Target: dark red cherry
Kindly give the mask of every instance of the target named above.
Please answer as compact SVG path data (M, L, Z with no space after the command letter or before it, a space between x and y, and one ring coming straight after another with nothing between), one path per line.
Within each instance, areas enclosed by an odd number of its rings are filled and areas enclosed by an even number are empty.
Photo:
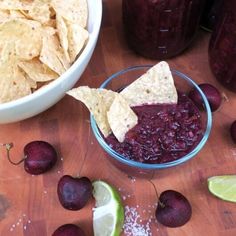
M208 101L212 112L216 111L220 106L222 102L222 97L218 89L212 85L211 84L203 83L205 84L200 84L199 86L205 95ZM200 94L197 90L198 89L194 89L189 92L189 96L190 98L195 104L199 109L203 108L203 100Z
M63 225L56 229L52 235L53 236L85 236L85 235L82 229L76 225L72 224L67 224Z
M24 147L24 154L25 158L24 163L24 170L31 174L38 175L43 173L51 169L55 164L57 160L57 153L53 146L47 142L43 141L33 141L29 143Z
M22 158L18 161L13 161L10 156L10 151L13 147L13 143L0 143L0 146L4 146L6 149L7 154L7 158L10 163L14 165L18 165L24 162L24 167L25 171L29 173L34 175L38 175L43 173L49 170L56 164L57 160L57 153L53 146L47 142L43 141L33 141L29 143L24 147L24 157Z
M170 227L178 227L183 225L189 221L191 217L192 211L191 205L185 196L178 192L173 190L168 190L161 193L156 211L156 217L159 222L164 225Z
M69 210L78 210L84 207L88 201L92 196L92 184L90 180L86 177L84 177L76 178L68 175L64 175L59 181L58 183L57 190L58 197L60 202L63 207Z

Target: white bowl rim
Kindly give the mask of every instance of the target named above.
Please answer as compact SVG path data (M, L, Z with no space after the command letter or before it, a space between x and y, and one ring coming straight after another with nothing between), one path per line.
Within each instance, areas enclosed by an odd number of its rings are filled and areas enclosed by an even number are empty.
M9 109L14 108L23 104L25 104L42 96L45 94L49 93L52 88L56 87L60 84L64 82L75 70L76 69L78 64L79 64L84 60L91 50L93 46L93 41L89 39L91 39L92 38L96 39L99 32L102 19L102 0L97 0L95 1L99 1L97 5L99 6L97 8L98 20L95 20L95 22L93 26L93 29L91 33L89 31L89 38L88 42L86 46L78 58L67 71L60 76L55 80L51 82L44 87L38 90L33 93L19 99L4 103L0 104L0 111L4 111L5 109Z

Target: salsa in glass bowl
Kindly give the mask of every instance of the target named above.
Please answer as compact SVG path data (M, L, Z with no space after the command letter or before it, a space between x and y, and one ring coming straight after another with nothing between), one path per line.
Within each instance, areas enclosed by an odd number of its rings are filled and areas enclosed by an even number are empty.
M138 175L149 174L154 171L179 165L191 159L202 149L208 138L210 133L212 122L212 117L210 108L207 99L201 90L195 82L187 76L180 72L175 70L171 70L176 88L178 92L178 100L177 104L146 104L139 106L135 106L131 107L138 118L138 123L126 133L125 138L123 142L119 142L112 132L108 137L104 137L97 126L93 116L91 114L91 126L94 134L98 142L106 152L109 160L117 167L130 175ZM136 66L125 69L114 74L107 79L100 87L119 92L151 68L151 64L146 66ZM188 96L188 92L194 88L196 89L202 98L204 105L202 110L199 110Z

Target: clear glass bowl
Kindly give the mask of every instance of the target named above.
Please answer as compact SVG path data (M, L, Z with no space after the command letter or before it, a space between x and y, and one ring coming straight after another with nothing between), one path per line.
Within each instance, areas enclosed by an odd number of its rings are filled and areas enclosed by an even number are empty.
M196 88L202 98L204 102L204 110L200 110L201 116L203 129L204 133L202 138L195 148L191 152L184 156L176 160L170 162L158 164L153 164L143 163L127 159L123 156L112 149L106 142L100 132L92 115L90 116L91 122L91 126L94 134L101 147L105 150L109 157L109 160L117 167L129 175L148 175L153 174L154 171L171 167L176 166L185 162L189 160L195 156L203 147L207 140L209 136L212 124L212 115L208 101L204 94L197 84L191 79L187 76L180 72L175 70L171 70L175 83L177 90L183 92L188 93L191 89ZM125 69L114 74L101 84L100 88L104 88L115 91L118 91L126 86L131 83L147 71L152 65L146 65L144 66L136 66Z

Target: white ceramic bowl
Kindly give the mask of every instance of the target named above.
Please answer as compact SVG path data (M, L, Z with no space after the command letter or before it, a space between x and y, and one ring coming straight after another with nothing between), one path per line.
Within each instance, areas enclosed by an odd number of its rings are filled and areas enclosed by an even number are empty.
M99 34L102 16L102 0L88 0L89 15L88 24L89 38L88 42L86 46L81 54L71 67L61 76L57 79L41 89L27 96L14 101L8 102L0 105L0 124L9 123L19 121L33 116L47 109L53 105L61 99L65 94L65 92L72 88L79 79L81 75L84 71L91 57L95 47L97 40Z

